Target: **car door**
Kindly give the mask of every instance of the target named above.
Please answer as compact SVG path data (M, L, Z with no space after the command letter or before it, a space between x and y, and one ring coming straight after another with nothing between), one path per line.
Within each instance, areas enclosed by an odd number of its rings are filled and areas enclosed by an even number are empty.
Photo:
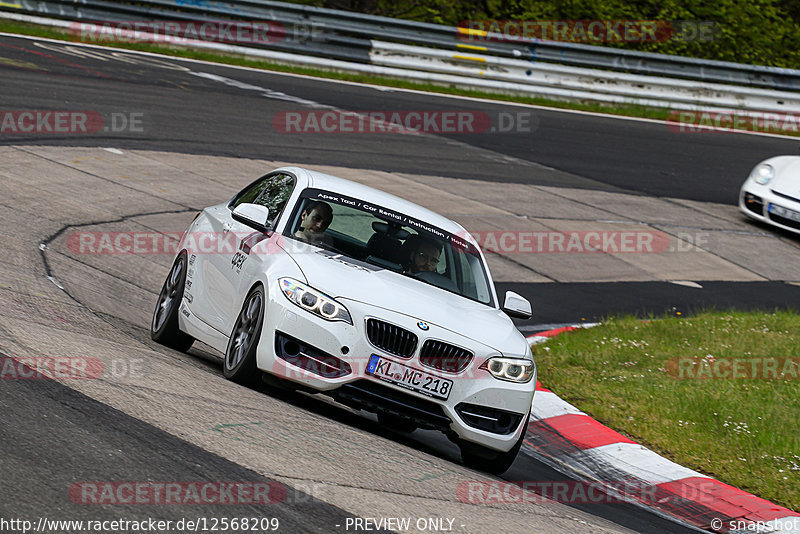
M230 301L233 297L223 262L228 261L235 252L237 244L231 233L230 211L225 203L204 209L203 225L196 227L192 237L192 241L188 284L194 282L193 293L192 312L201 320L218 331L227 334L225 327L227 323L226 317L231 306Z
M222 246L220 253L210 255L207 270L209 278L213 277L215 287L208 292L211 315L209 324L227 334L231 331L240 306L253 282L253 271L245 268L248 262L254 263L250 257L251 249L260 241L267 237L263 233L233 219L232 213L236 206L246 202L267 206L270 210L269 226L274 228L294 188L295 178L287 173L274 173L261 178L243 190L226 206L210 215L213 231L219 234Z

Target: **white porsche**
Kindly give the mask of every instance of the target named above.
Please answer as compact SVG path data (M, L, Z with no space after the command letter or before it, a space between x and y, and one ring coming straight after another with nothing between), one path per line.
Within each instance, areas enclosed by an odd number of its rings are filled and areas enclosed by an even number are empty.
M223 375L242 384L258 380L330 396L349 407L376 413L382 424L406 433L420 428L441 430L460 447L465 465L498 474L510 467L523 442L536 384L536 368L529 345L508 317L531 317L530 302L510 291L500 304L483 256L475 240L457 223L401 198L347 180L299 168L280 168L256 180L225 203L203 209L187 229L158 299L151 326L151 338L173 348L186 351L196 338L224 353Z
M778 227L791 232L800 233L800 156L777 156L766 160L755 166L741 188L739 199L739 207L744 214L755 219Z

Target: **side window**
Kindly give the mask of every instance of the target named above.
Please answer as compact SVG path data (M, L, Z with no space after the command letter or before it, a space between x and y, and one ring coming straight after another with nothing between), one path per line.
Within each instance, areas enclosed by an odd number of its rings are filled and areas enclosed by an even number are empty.
M281 173L268 176L255 182L242 191L233 199L229 205L231 210L242 203L251 203L263 205L269 208L270 212L270 217L269 224L273 225L283 211L295 186L295 181L293 177L287 174L279 174Z

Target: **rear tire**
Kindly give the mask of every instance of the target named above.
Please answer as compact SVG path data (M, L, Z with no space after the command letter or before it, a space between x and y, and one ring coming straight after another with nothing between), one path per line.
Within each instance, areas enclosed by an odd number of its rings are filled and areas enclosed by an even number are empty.
M187 255L185 251L178 254L160 292L151 323L151 339L159 343L179 351L189 350L195 339L179 329L179 315L185 287L186 277Z
M237 383L248 385L255 384L260 374L256 366L256 354L263 325L265 298L263 286L257 286L250 292L245 300L230 337L224 360L223 372L225 377Z

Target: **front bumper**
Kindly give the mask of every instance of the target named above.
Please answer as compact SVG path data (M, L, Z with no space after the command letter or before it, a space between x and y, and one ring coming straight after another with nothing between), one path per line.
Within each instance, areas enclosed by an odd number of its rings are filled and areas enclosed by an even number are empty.
M794 218L768 211L771 204L800 215L800 200L774 191L767 186L762 186L749 181L742 187L739 197L739 206L741 211L748 216L759 221L770 224L794 233L800 233L800 217Z
M283 296L276 283L270 289L257 357L258 368L277 377L295 382L315 391L326 393L343 404L373 412L384 412L412 421L419 427L439 430L456 437L502 452L510 450L524 432L534 393L536 377L524 384L500 381L479 367L490 356L498 356L497 352L435 325L425 332L418 328L416 319L391 311L344 299L339 299L349 310L355 324L327 321L297 307ZM423 394L377 378L366 371L372 354L453 382L446 400ZM366 318L376 318L414 333L420 340L409 357L402 357L377 347L368 340ZM431 338L469 349L475 354L464 369L457 373L435 369L420 363L420 350L425 340Z

